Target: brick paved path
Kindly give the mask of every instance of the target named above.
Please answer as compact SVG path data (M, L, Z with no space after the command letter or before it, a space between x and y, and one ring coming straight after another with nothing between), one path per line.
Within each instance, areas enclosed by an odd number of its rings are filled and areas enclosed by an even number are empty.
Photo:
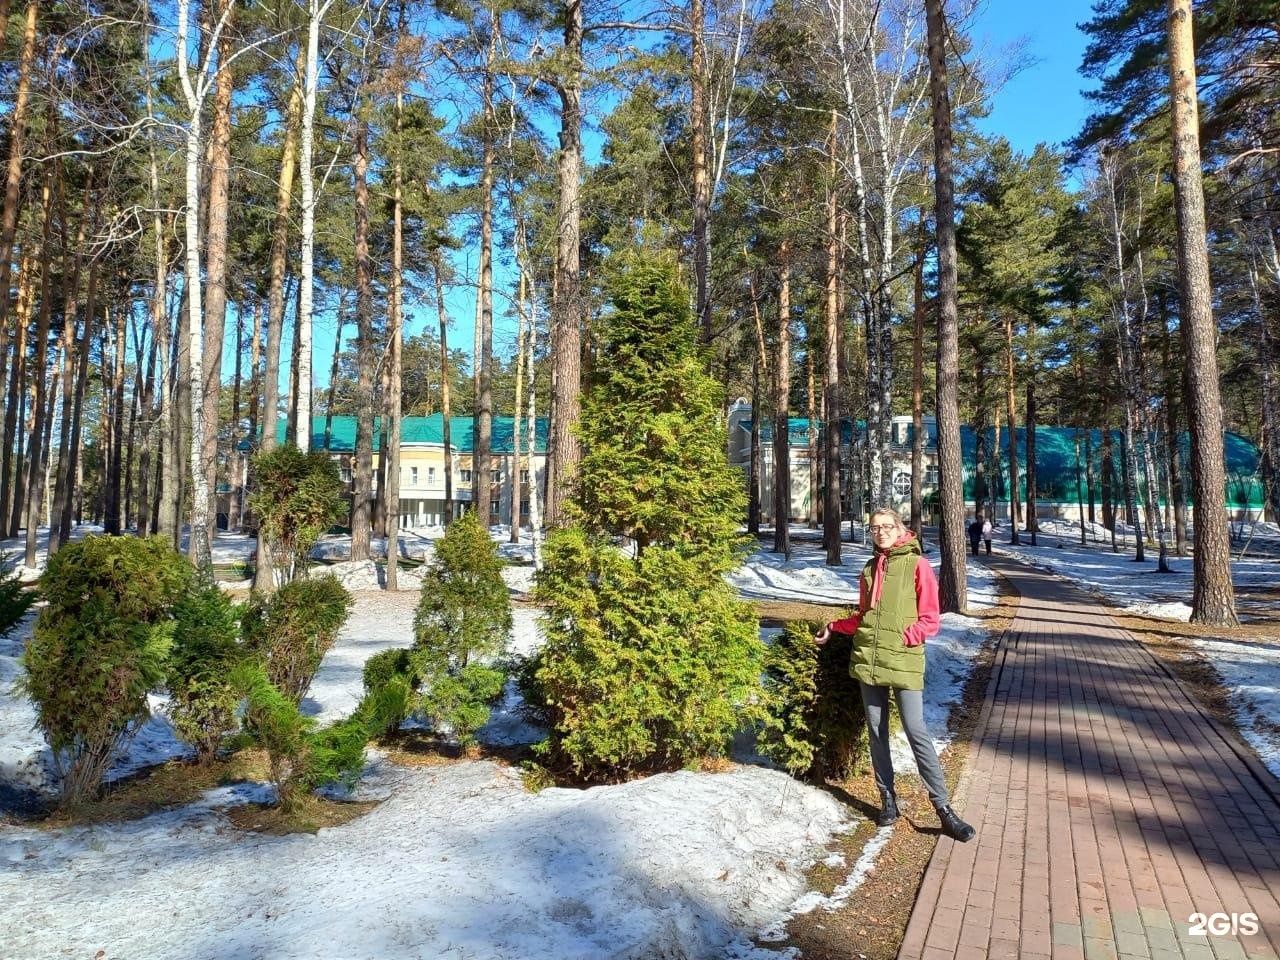
M992 564L1008 576L1022 596L1016 619L1002 642L975 735L957 808L978 829L977 839L965 845L940 837L924 880L901 948L901 958L1154 958L1277 958L1280 949L1280 783L1217 728L1154 658L1084 594L1058 578L997 557ZM1196 935L1188 922L1193 914L1256 914L1260 929L1256 935Z

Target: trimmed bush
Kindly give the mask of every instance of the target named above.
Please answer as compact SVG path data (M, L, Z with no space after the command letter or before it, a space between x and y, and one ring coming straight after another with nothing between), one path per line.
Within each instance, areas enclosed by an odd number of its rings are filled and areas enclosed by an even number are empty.
M191 589L194 571L166 538L108 537L92 536L62 548L52 558L39 586L49 605L38 615L32 639L25 649L23 688L36 705L37 725L51 745L65 803L73 804L94 797L116 753L149 717L147 694L164 681L166 658L172 641L174 604Z
M709 584L701 560L683 551L652 547L633 560L606 543L573 529L553 533L546 545L546 566L538 580L537 597L548 605L543 623L547 638L522 689L554 728L551 740L541 748L558 763L567 762L578 774L613 780L649 770L691 765L703 757L721 755L739 724L756 716L760 699L759 631L752 611L719 577Z
M759 749L794 775L818 779L843 780L853 773L865 745L865 723L858 683L849 673L851 638L848 634L832 634L826 645L819 647L813 637L822 624L792 621L768 649L765 662L767 715L758 738Z
M254 457L253 471L257 479L257 491L250 499L250 506L259 519L259 533L269 549L275 575L280 583L286 583L306 574L308 556L317 539L333 525L345 519L346 507L342 499L342 484L338 469L325 451L312 451L305 454L292 445L282 445Z
M0 638L4 638L27 613L38 598L36 592L25 588L10 566L0 565Z
M268 598L256 594L247 605L242 618L242 630L246 646L262 660L268 680L296 704L300 704L325 654L333 645L349 613L353 600L350 593L332 576L314 579L294 580L282 586Z
M259 662L244 662L233 673L233 682L245 699L244 723L246 731L268 753L270 781L276 786L278 802L286 810L292 808L300 778L305 768L310 745L309 735L314 726L312 719L301 714L297 703L273 684Z
M487 721L492 703L502 694L506 672L492 663L504 653L512 622L508 591L501 575L503 563L489 534L472 512L454 521L437 545L435 555L425 569L424 582L414 622L415 641L410 656L412 674L422 688L414 709L439 729L448 728L464 748L471 744L474 732Z
M239 639L241 608L214 585L199 590L179 600L174 609L175 628L174 641L168 657L168 685L171 696L170 716L177 734L196 749L198 760L203 763L213 758L227 733L234 729L239 695L231 681L231 672L245 654Z

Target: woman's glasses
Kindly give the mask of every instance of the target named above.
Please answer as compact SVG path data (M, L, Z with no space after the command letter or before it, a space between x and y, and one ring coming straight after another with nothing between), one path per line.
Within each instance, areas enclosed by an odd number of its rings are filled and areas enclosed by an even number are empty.
M897 524L886 524L874 525L874 524L867 527L872 534L880 532L891 532L897 529Z

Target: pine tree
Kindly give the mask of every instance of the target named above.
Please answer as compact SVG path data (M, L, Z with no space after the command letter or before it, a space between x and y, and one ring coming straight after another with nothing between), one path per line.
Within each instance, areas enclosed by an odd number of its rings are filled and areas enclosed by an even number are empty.
M568 514L574 525L551 536L536 594L548 605L547 642L533 671L533 694L544 702L554 730L546 746L554 759L588 775L620 776L642 769L681 764L721 751L758 692L762 651L753 615L721 577L735 564L736 530L745 502L741 483L726 462L726 431L720 419L720 389L704 371L688 300L671 265L636 260L611 281L613 312L602 321L602 353L610 363L598 371L584 401L580 435L585 450ZM619 550L619 537L634 544L634 550Z

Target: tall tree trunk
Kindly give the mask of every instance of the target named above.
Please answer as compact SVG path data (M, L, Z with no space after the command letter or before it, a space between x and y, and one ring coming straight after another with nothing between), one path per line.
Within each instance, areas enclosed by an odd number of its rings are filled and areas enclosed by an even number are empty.
M526 368L530 371L526 428L527 457L530 466L529 507L532 548L535 569L540 570L542 566L542 519L540 513L541 500L535 462L536 442L536 385L534 361L537 336L537 291L530 274L530 310L526 349ZM521 227L521 250L527 250Z
M807 519L809 529L814 530L818 529L820 484L819 441L817 423L819 408L816 384L815 363L813 354L815 346L815 332L810 324L807 330L806 357L806 410L808 425L806 432L806 452L808 460L809 481Z
M941 521L939 533L939 546L942 559L939 582L940 603L942 611L963 611L967 606L967 597L962 458L958 398L958 321L952 125L945 48L947 30L941 0L926 0L927 35L935 158L935 200L938 261L938 339L936 412L938 431Z
M403 89L397 89L395 115L396 146L393 167L392 266L388 303L389 373L386 401L388 423L384 426L386 441L382 447L381 459L385 464L385 484L380 491L380 498L386 505L386 585L389 590L398 590L400 509L399 490L401 470L402 398L401 378L403 326L403 169L399 147L403 109ZM404 6L401 2L399 35L404 36Z
M356 396L357 406L353 495L351 513L351 560L369 560L372 513L372 445L375 409L374 397L375 355L373 320L373 276L368 243L369 225L369 197L367 174L369 161L368 122L360 105L361 114L356 120L354 172L356 303L358 375Z
M52 312L51 269L54 258L52 227L54 212L54 192L52 180L57 171L57 165L50 165L42 190L43 219L41 253L40 303L34 348L33 375L35 396L32 425L27 451L25 563L29 566L36 565L37 529L40 523L44 473L46 422L51 416L48 408L51 404L48 394L48 346Z
M833 566L841 565L840 524L841 520L840 483L841 404L839 378L840 367L839 258L839 213L837 173L834 148L838 134L838 115L833 109L831 119L830 141L833 148L830 152L828 175L830 179L826 208L827 246L825 305L825 364L823 394L824 445L823 536L827 564Z
M1031 544L1036 546L1038 529L1037 516L1036 432L1038 411L1036 406L1034 370L1026 383L1026 393L1026 530L1031 533Z
M242 370L244 326L244 306L242 302L237 308L235 336L236 344L234 358L233 386L230 425L230 444L228 452L229 489L230 497L228 509L228 530L238 531L242 524L240 491L241 487L238 465L238 437L240 433L241 417L241 398L243 374Z
M1165 376L1164 390L1165 394L1167 472L1173 510L1174 543L1176 556L1185 557L1187 552L1186 503L1178 427L1179 416L1177 400L1182 384L1173 364L1171 354L1171 342L1165 297L1161 295L1159 302L1161 316L1163 365Z
M209 499L206 537L212 538L216 532L218 473L218 445L222 359L227 301L226 285L228 266L227 249L230 173L231 109L234 80L231 67L232 44L230 34L234 12L231 0L217 0L216 13L223 26L218 41L218 62L213 100L213 114L208 147L208 184L205 271L205 299L204 336L207 347L203 359L203 431L201 449Z
M751 453L749 503L749 532L758 537L765 508L761 490L762 484L763 464L761 448L761 425L764 414L762 399L761 381L769 379L769 368L757 287L754 275L749 280L752 310L756 334L755 359L752 372L753 382Z
M789 560L791 555L789 528L791 516L791 488L789 431L791 286L791 269L789 243L783 239L779 252L780 285L778 331L773 407L774 513L774 552L781 553Z
M70 498L69 486L73 478L69 470L71 454L71 437L74 406L75 379L79 377L79 349L76 338L77 325L83 327L88 334L87 323L78 323L80 276L82 270L86 223L89 213L93 174L91 167L86 182L84 202L78 220L77 233L73 249L64 250L63 263L63 341L65 346L63 356L61 421L53 503L50 510L50 531L47 550L50 557L55 552L62 539L63 510Z
M694 309L704 345L709 345L712 339L711 306L709 291L710 247L710 180L707 161L707 128L705 30L705 0L690 0L690 33L691 47L690 80L691 85L690 120L692 159L692 206L694 286Z
M287 105L271 243L266 344L262 388L263 393L261 450L268 451L276 447L279 399L280 353L283 336L286 267L289 236L289 217L295 173L298 165L297 154L303 103L303 90L309 45L301 45L295 61L295 82L292 86ZM269 591L274 585L269 552L260 536L257 543L254 588L260 591Z
M912 378L912 412L911 483L910 528L919 534L923 524L923 451L924 447L923 426L923 351L925 307L924 302L924 217L922 213L920 224L921 230L921 247L914 272L913 301ZM978 453L978 465L983 463L981 447ZM985 437L979 433L980 442Z
M157 332L153 327L145 360L140 359L139 368L142 372L138 378L141 414L142 418L138 475L138 490L135 508L137 519L137 531L140 536L148 536L152 531L153 519L152 508L152 463L155 434L154 404L155 400L155 371L158 351Z
M1222 417L1204 208L1191 0L1169 0L1168 38L1174 174L1181 328L1187 372L1193 495L1196 511L1194 531L1192 622L1219 625L1238 624L1231 574L1229 532L1222 501L1225 481Z
M301 206L302 210L300 279L295 341L297 385L296 389L295 444L305 453L311 447L312 335L312 321L314 290L315 191L313 162L315 117L318 93L319 55L319 36L322 18L332 0L308 0L308 29L304 78L304 91L300 138Z
M4 355L3 333L9 321L11 270L11 263L21 200L20 193L24 144L32 67L35 51L37 17L39 6L37 0L30 0L27 6L23 30L22 48L19 61L17 86L9 118L9 150L3 206L0 210L0 360ZM4 374L0 372L0 396L4 395ZM7 27L7 16L0 24ZM0 370L6 367L0 362Z
M123 452L125 440L125 365L127 346L127 307L122 303L115 306L115 325L107 328L112 334L113 363L110 378L112 399L111 410L111 441L108 451L108 464L106 470L104 522L106 533L117 535L123 532L122 475ZM104 355L104 381L106 375Z
M547 472L547 524L554 527L563 523L564 505L569 493L568 482L580 459L580 446L571 429L579 418L581 374L581 305L579 249L580 231L581 129L582 120L581 89L583 62L583 21L582 0L566 0L564 8L564 75L557 84L561 103L560 151L558 163L559 192L555 276L552 301L551 347L553 374L553 396Z
M328 394L327 398L326 407L323 448L326 452L331 450L333 420L336 401L337 385L345 320L346 301L344 293L340 293L336 313L336 329L334 349L331 362Z
M1020 474L1016 422L1016 389L1012 317L1006 310L1004 318L1006 357L1006 381L1005 385L1007 426L1008 430L1008 476L1009 488L1007 492L1011 533L1010 544L1020 545L1019 522L1019 486Z
M1266 505L1273 521L1280 518L1280 387L1277 383L1274 349L1269 329L1270 319L1263 309L1256 265L1250 264L1250 280L1258 327L1262 401L1260 432L1265 461L1269 471L1269 483L1265 485ZM1169 419L1172 425L1174 418L1170 411ZM1171 456L1170 463L1176 462L1176 456ZM1168 365L1166 336L1166 370ZM1167 409L1173 408L1171 397ZM1171 484L1173 475L1171 468Z
M14 329L13 355L11 362L0 362L0 366L8 370L8 363L12 364L12 375L9 382L4 417L3 447L0 451L0 524L6 537L15 536L17 532L10 530L9 522L21 468L15 466L14 449L19 440L20 418L23 391L26 385L27 340L35 299L34 258L24 252L19 268L18 295L13 313Z
M480 183L481 203L479 282L477 293L477 350L474 356L475 398L473 440L473 502L477 517L486 530L492 522L490 506L492 498L492 455L493 283L492 263L495 172L495 127L493 115L493 65L498 37L497 15L491 9L490 44L483 84L483 152Z
M90 349L95 315L99 270L96 258L91 263L87 285L85 310L76 369L76 382L66 469L65 494L58 526L59 534L56 545L51 535L49 549L51 555L69 539L73 515L77 514L76 508L77 496L81 490L82 464L80 442L82 434L84 401L87 387Z
M525 345L528 307L527 274L522 268L519 272L517 300L517 345L513 427L513 465L509 477L511 493L511 528L509 543L516 544L520 543L522 494L521 489L521 413L523 409L523 399L525 368ZM534 466L531 456L526 463L532 483Z
M444 484L445 490L443 526L448 527L454 516L453 469L451 438L451 396L447 331L448 323L444 300L440 250L436 248L432 255L432 259L438 320L440 348L442 425L442 437L444 448Z

